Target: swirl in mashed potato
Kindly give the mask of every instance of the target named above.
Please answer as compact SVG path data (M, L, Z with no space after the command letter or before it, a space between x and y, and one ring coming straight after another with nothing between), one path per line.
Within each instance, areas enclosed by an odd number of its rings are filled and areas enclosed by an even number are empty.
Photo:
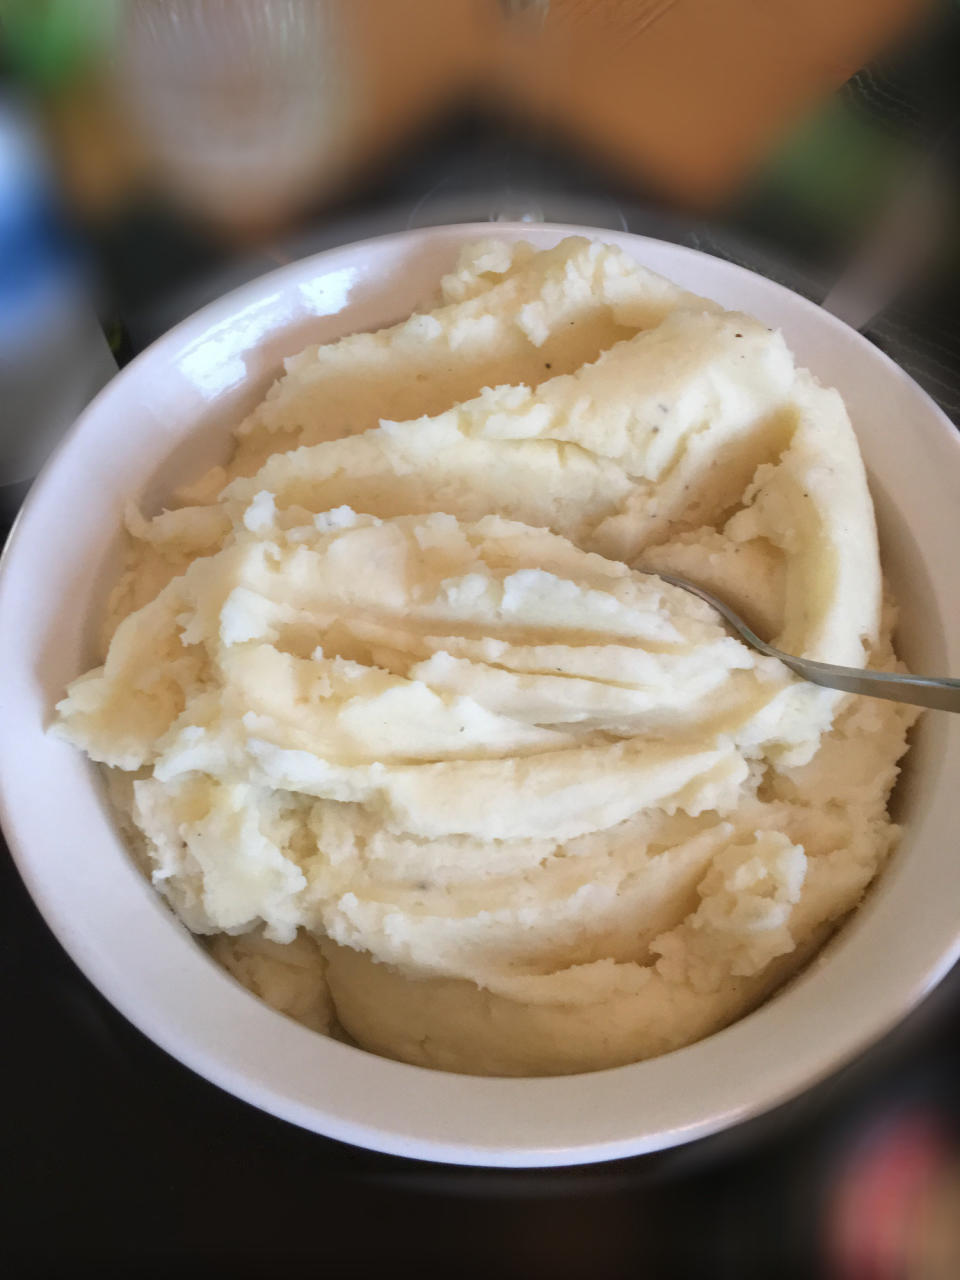
M743 1014L800 965L862 896L897 837L886 807L913 714L903 707L814 688L732 638L707 606L655 576L670 569L718 589L785 650L838 663L894 667L871 502L857 444L840 397L795 365L780 333L680 290L610 247L571 238L549 251L491 242L465 250L436 307L381 333L356 335L297 355L259 408L238 428L236 454L151 521L130 510L131 562L112 599L105 664L74 682L59 707L58 730L109 768L113 793L155 884L192 931L213 936L213 953L250 988L289 1015L389 1056L455 1071L516 1075L586 1071L646 1058L694 1041Z

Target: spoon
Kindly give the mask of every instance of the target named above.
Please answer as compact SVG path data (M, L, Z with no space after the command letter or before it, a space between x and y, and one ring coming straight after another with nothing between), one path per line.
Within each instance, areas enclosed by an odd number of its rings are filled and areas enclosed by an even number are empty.
M747 644L765 655L778 659L796 674L815 684L847 692L941 710L960 712L960 679L874 671L825 663L787 654L760 639L730 606L707 590L681 577L659 570L655 576L672 585L692 593L714 608Z

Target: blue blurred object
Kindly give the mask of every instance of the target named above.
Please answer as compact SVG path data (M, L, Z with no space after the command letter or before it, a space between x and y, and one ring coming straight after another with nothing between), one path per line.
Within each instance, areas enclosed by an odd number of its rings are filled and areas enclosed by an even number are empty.
M30 322L33 312L48 307L50 294L59 294L70 279L77 274L78 255L57 215L50 176L43 162L37 139L26 111L14 102L0 100L0 335L7 339L7 331Z
M14 99L0 100L0 405L0 516L12 510L60 436L85 405L117 369L92 304L90 283L79 252L60 213L55 189L27 109Z

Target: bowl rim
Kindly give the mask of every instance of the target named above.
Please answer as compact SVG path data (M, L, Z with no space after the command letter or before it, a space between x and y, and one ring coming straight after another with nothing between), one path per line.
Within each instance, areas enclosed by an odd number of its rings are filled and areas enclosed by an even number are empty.
M255 1106L308 1129L373 1150L443 1162L506 1167L542 1167L608 1160L658 1150L715 1132L786 1102L842 1066L895 1025L941 979L960 955L960 914L951 934L928 948L896 986L878 993L868 1016L855 1017L827 1048L795 1053L788 1063L774 1052L764 1089L745 1081L737 1047L780 996L713 1035L658 1059L576 1076L510 1079L451 1075L382 1058L313 1034L262 1005L218 969L226 1015L263 1026L299 1062L316 1058L319 1038L330 1070L354 1076L359 1090L387 1087L406 1094L410 1112L371 1120L324 1108L302 1092L283 1088L212 1044L184 1037L179 1025L155 1005L143 1005L106 949L53 900L45 883L41 858L32 850L27 820L3 767L16 747L0 719L0 821L21 877L48 926L79 968L128 1020L167 1052L205 1078ZM0 614L9 582L29 560L30 526L74 444L139 377L270 290L281 292L298 280L322 274L330 262L351 253L400 252L443 237L457 245L480 238L530 239L544 244L572 234L633 247L642 262L645 246L674 258L709 263L711 271L749 277L788 313L798 309L856 351L885 378L907 384L923 409L924 431L941 430L954 448L960 474L960 436L944 412L898 365L857 332L804 297L745 268L690 248L630 233L559 224L481 223L401 231L323 250L251 280L203 307L160 336L118 373L77 418L33 484L0 555ZM545 1118L570 1106L583 1108L597 1082L614 1091L623 1114L645 1099L644 1086L668 1065L681 1081L698 1073L689 1063L711 1052L723 1081L709 1109L679 1106L669 1121L642 1132L628 1123L620 1136L589 1134L589 1123L556 1124L556 1140L548 1140ZM485 1106L457 1137L443 1133L450 1109L483 1097ZM490 1135L490 1112L508 1116L518 1136L514 1141ZM822 967L818 957L789 986L802 991ZM843 930L843 941L864 929L868 903ZM153 905L173 927L186 934L148 886ZM523 1120L534 1095L542 1101L535 1124ZM257 1006L256 1018L237 999ZM832 966L838 949L828 948Z

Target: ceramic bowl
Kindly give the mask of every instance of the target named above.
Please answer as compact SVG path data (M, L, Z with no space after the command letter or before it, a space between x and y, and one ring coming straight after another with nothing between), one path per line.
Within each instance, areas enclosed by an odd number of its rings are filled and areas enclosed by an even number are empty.
M261 1004L214 964L137 871L119 838L96 771L80 753L45 732L65 684L96 661L91 637L119 561L121 509L131 497L156 510L172 488L226 455L230 427L263 396L286 356L308 344L398 320L429 294L464 242L492 233L489 224L407 232L325 252L253 281L177 326L126 367L85 411L37 481L8 542L0 577L0 814L22 876L51 929L88 978L140 1030L187 1066L249 1103L321 1134L381 1151L468 1165L543 1166L605 1160L668 1147L731 1125L795 1095L855 1055L903 1016L947 970L960 951L960 717L928 712L918 726L895 801L903 842L862 906L809 968L761 1008L716 1035L659 1059L598 1073L551 1079L487 1079L434 1072L384 1059L312 1033ZM955 569L960 520L960 435L915 383L870 343L808 301L728 262L645 238L603 231L602 237L685 286L782 329L799 362L844 394L865 457L877 506L885 567L902 606L899 649L917 672L960 675L960 576ZM581 228L497 225L496 235L548 245Z

